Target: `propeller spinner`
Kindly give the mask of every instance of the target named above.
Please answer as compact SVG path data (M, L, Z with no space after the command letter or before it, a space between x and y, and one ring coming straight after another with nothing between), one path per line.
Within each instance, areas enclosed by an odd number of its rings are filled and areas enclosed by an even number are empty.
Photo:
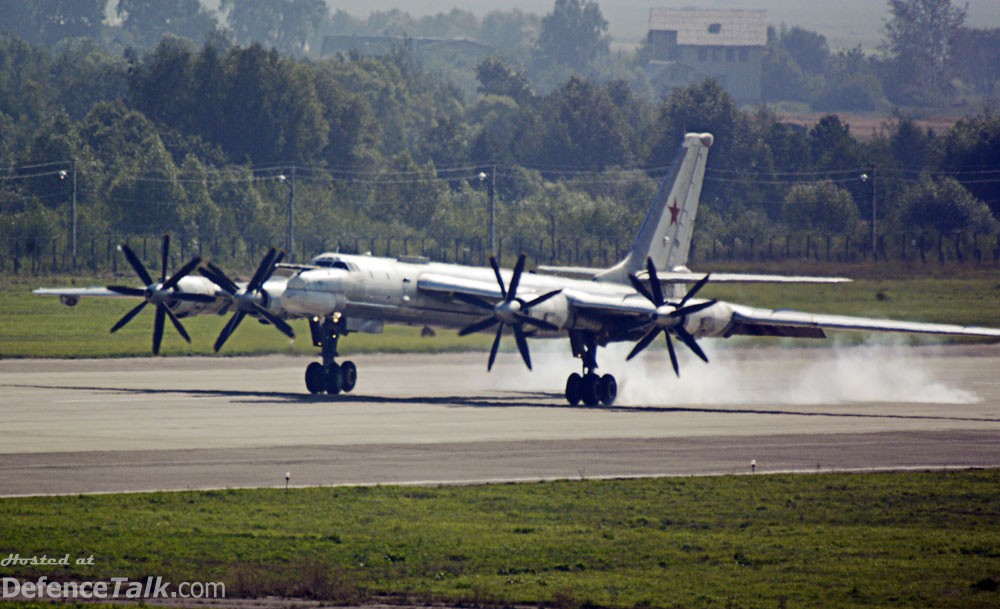
M219 268L210 263L198 270L202 275L214 283L228 295L236 307L236 311L215 342L214 349L217 353L242 321L247 314L264 318L289 338L294 338L294 331L285 321L271 313L261 303L266 302L267 294L262 285L270 278L278 263L284 258L285 252L278 253L275 248L271 248L265 255L248 284L242 289Z
M649 277L649 290L634 274L629 274L629 279L635 289L657 307L651 318L652 326L638 342L626 359L630 360L651 344L661 331L664 334L670 358L675 374L679 375L679 366L674 346L670 334L673 333L700 358L707 363L709 360L692 335L684 328L685 316L704 310L716 304L716 299L688 306L688 302L709 282L709 274L695 284L677 304L667 302L664 298L655 265L651 258L647 258L647 270Z
M167 279L167 272L170 238L168 234L164 234L161 247L162 272L160 280L155 282L139 258L126 243L118 246L144 285L144 289L127 286L110 285L106 288L123 295L144 297L144 301L124 315L109 331L113 333L125 326L144 309L147 304L153 304L156 308L154 322L152 351L154 355L159 353L164 331L164 319L168 317L179 334L190 344L191 340L180 321L166 303L173 300L207 303L214 302L214 297L208 295L182 292L176 291L179 281L193 271L202 260L196 256Z
M517 291L527 258L522 253L517 260L509 286L505 286L500 273L499 265L494 257L490 256L490 263L501 290L502 300L494 304L476 296L459 293L454 294L455 298L475 307L491 311L491 316L467 326L459 331L459 337L487 329L499 324L488 361L488 370L491 370L495 360L505 325L511 327L519 351L528 369L532 367L526 339L523 328L525 324L552 331L557 331L558 327L548 322L534 318L525 313L531 308L557 295L561 290L551 291L527 302L517 297Z

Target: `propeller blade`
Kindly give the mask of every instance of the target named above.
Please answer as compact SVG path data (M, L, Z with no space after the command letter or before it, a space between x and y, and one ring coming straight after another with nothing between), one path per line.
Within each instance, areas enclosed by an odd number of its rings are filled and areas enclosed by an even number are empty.
M670 313L668 317L680 317L699 312L716 304L717 300L712 300L694 305L677 309Z
M160 282L166 282L168 262L170 239L169 234L165 233L162 240L161 252L162 268L162 272Z
M260 315L266 319L280 331L290 338L295 338L294 330L283 320L261 306L254 304L254 310Z
M651 257L647 257L647 268L652 296L656 299L652 303L658 307L664 304L664 300L662 290L655 265Z
M651 344L661 330L661 328L653 326L635 346L625 360L628 361L632 359Z
M669 332L664 332L664 334L672 366L678 378L679 378L679 366L674 346L670 336Z
M634 274L629 274L628 277L634 288L648 300L656 306L656 302L654 298L639 279Z
M247 314L242 310L238 310L236 312L221 332L214 345L215 352L218 352L238 326L245 316Z
M678 308L683 308L687 301L694 297L708 282L711 274L706 274L705 277L698 281L687 293L682 300L678 306Z
M162 308L180 335L189 343L192 341L190 337L179 320L170 308L163 304L159 304L157 308Z
M522 310L526 310L548 300L549 299L559 294L563 290L559 289L547 293L532 300L528 302L523 305Z
M247 293L257 291L265 279L265 275L269 274L270 268L277 254L277 250L272 247L261 261L252 278L246 288Z
M146 293L144 289L130 287L128 286L105 286L109 290L121 294L131 296L145 297Z
M129 263L143 282L143 285L147 286L154 283L151 277L143 264L127 244L122 244L119 248L123 253Z
M162 341L164 329L165 307L161 306L157 306L155 315L153 341L153 354L158 355Z
M515 316L520 322L528 324L547 330L554 331L558 331L559 327L546 321L530 317L531 316L521 313L515 313Z
M189 261L180 269L171 275L169 279L165 281L161 289L168 290L175 288L181 279L191 273L201 262L201 258L196 256Z
M493 310L494 305L479 297L467 294L457 292L453 294L454 298L465 303L478 308L486 310Z
M220 269L211 263L207 263L205 267L199 269L199 273L207 278L223 290L231 295L236 293L239 289L237 285Z
M497 331L491 350L488 362L488 372L491 371L493 365L495 361L499 346L500 341L503 333L503 329L504 325L501 323Z
M492 255L490 258L490 265L494 272L496 278L501 290L502 298L506 300L507 296L507 291L504 283L500 273L500 269L498 264L495 258Z
M132 309L127 313L111 328L110 333L113 333L120 329L127 324L146 306L147 302L144 301Z
M517 289L525 266L526 257L523 253L519 257L514 270L510 285L507 290L507 294L505 300L508 302L512 302L516 296Z
M461 329L459 332L459 336L464 336L487 329L500 322L494 317L489 317L474 323Z
M684 329L683 326L677 326L674 330L678 337L700 358L707 363L709 362L708 358L696 342L693 336Z
M519 351L528 369L531 370L532 368L527 342L521 324L515 324L512 326L515 336L515 340Z

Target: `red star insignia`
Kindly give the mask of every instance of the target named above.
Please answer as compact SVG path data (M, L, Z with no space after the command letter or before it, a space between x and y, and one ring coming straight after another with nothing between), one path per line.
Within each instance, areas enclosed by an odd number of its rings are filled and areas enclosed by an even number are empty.
M676 198L672 206L668 208L671 214L671 225L676 225L678 221L679 214L681 210L678 206Z

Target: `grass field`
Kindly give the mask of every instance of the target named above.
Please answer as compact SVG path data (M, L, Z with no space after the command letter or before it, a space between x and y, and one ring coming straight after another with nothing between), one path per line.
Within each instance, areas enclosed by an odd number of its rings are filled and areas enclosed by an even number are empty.
M954 278L915 276L888 279L866 278L849 284L825 285L709 284L700 295L756 306L900 319L1000 327L1000 274L985 271ZM72 285L69 279L59 277L39 279L0 279L0 357L97 357L144 356L150 353L153 318L152 309L145 311L117 334L109 335L109 328L136 303L126 299L84 299L75 307L62 306L57 298L32 296L31 288ZM343 354L371 352L438 352L488 349L492 338L484 334L460 338L454 331L440 330L435 337L421 337L420 328L387 326L383 335L353 334L340 343ZM314 353L306 321L292 321L297 336L293 343L274 329L246 320L224 347L223 356L271 353ZM229 317L207 316L182 321L194 341L188 346L167 323L162 351L164 355L212 354L212 345ZM108 278L75 279L75 285L99 285L110 282Z
M25 566L6 568L4 575L84 580L99 578L161 576L173 581L225 581L229 598L276 594L353 603L376 599L414 603L436 602L492 607L524 603L562 607L1000 607L1000 494L1000 470L935 473L784 475L609 481L578 481L440 488L376 487L197 492L11 499L0 500L0 554L94 557L94 566L41 572Z

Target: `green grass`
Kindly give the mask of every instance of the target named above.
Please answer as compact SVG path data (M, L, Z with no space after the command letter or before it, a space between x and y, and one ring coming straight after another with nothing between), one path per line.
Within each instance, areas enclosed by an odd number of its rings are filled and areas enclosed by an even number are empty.
M566 482L458 487L376 487L196 492L10 499L0 500L0 554L94 556L94 566L38 571L28 567L7 567L3 575L81 579L159 575L174 581L226 581L228 597L282 594L354 602L383 598L414 603L433 601L498 606L520 603L573 607L996 607L1000 593L991 590L1000 576L1000 470L932 473L788 475Z
M755 306L922 321L1000 327L1000 272L976 272L958 278L915 276L888 279L866 278L845 285L709 284L700 295ZM123 299L83 299L76 307L64 307L56 297L40 297L29 294L33 288L72 285L67 278L26 279L0 279L0 357L87 357L144 356L150 353L153 318L152 309L145 311L117 334L109 335L109 328L137 302ZM343 354L374 352L438 352L488 349L492 337L481 335L459 338L454 331L440 329L435 337L420 337L420 328L387 326L383 335L353 334L340 343ZM297 336L293 344L276 330L247 319L225 345L223 355L286 353L314 354L306 321L292 321ZM162 351L163 355L200 355L212 353L212 345L229 317L205 316L182 320L194 342L188 346L167 323ZM106 277L74 281L76 285L98 285L109 282Z

